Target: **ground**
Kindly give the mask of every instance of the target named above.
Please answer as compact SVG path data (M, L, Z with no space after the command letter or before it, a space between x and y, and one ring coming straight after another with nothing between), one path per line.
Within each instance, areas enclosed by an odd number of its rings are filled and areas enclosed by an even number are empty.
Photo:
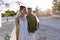
M40 39L44 39L45 37L45 40L60 40L60 34L59 36L60 32L60 20L59 22L60 19L57 19L51 16L52 17L42 17L38 18L40 19L40 26L39 31Z
M48 17L39 17L39 26L38 33L39 39L37 40L60 40L60 19L58 18L52 17L54 16L50 16ZM5 39L2 39L6 36L4 35L8 33L10 34L15 32L11 32L14 30L14 25L15 27L14 22L15 17L10 17L9 20L9 22L6 22L6 18L2 18L3 22L2 20L2 26L3 26L1 30L0 31L0 39L3 40Z

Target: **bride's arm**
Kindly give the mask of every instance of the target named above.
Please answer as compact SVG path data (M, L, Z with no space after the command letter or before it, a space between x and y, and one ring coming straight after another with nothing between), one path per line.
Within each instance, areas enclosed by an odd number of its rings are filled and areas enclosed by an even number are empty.
M17 17L15 21L16 25L16 40L18 40L19 30L19 18Z

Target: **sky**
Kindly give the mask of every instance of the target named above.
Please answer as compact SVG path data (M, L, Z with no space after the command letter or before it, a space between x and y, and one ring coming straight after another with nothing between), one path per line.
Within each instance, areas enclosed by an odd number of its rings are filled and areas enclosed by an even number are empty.
M52 6L51 1L53 0L11 0L13 1L9 0L3 0L4 3L8 3L12 4L14 2L19 1L27 5L27 6L32 8L33 10L37 7L41 8L42 10L48 8L49 7L50 8ZM13 8L9 8L12 9L16 9L14 10L18 9L18 8L15 4Z

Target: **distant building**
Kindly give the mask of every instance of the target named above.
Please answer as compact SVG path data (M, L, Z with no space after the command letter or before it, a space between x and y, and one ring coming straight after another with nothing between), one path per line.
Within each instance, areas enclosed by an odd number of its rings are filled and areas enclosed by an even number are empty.
M60 2L60 0L57 0L57 2Z

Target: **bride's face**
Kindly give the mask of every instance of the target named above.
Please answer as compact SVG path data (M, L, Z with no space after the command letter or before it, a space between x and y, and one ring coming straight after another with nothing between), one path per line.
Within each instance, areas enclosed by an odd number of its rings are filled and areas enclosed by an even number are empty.
M24 9L20 10L20 12L23 16L26 12L26 8L22 8Z

